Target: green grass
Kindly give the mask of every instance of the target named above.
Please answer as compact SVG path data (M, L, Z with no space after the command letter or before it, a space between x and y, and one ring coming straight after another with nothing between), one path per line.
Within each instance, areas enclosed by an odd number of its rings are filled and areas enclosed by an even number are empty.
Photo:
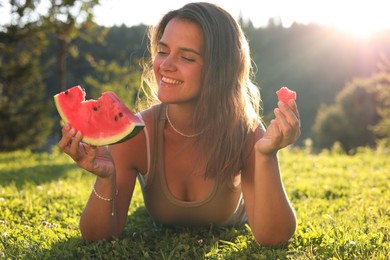
M34 153L27 151L0 154L0 259L385 259L389 255L390 211L390 158L389 153L373 151L364 149L354 156L345 155L335 152L326 152L316 155L300 150L287 149L280 153L282 173L287 192L296 210L298 219L298 228L294 236L288 244L280 247L266 248L256 244L247 226L243 225L232 228L170 228L154 225L143 206L142 196L137 185L124 234L121 237L110 241L86 242L81 239L78 227L78 220L92 188L94 177L90 174L77 168L69 158L55 150L51 153Z

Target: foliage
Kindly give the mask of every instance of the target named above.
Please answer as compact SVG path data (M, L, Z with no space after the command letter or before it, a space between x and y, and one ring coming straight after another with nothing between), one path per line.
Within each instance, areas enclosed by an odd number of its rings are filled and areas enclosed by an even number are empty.
M346 151L350 151L358 147L367 145L374 146L378 138L372 130L381 120L388 120L383 109L388 108L385 102L389 100L387 92L390 90L390 74L384 73L376 73L370 77L364 78L356 78L350 82L337 94L335 104L327 106L322 106L319 110L315 123L313 127L315 135L314 141L317 148L330 148L335 142L339 142ZM382 121L381 125L386 123ZM380 133L380 129L376 132Z
M42 147L50 133L52 124L49 112L49 104L45 99L45 88L42 77L42 70L39 63L39 59L42 52L47 43L44 33L36 22L29 22L26 16L34 7L31 1L10 1L13 11L12 20L9 24L5 25L4 30L0 32L0 144L0 150L4 151L28 148L33 149Z
M353 156L342 154L336 149L317 154L310 154L304 149L286 149L280 152L281 167L287 192L296 210L298 221L298 228L294 236L288 244L269 248L260 246L255 243L247 225L222 228L215 227L205 228L164 227L153 223L145 210L139 186L136 186L125 230L121 237L108 241L86 242L81 239L78 227L78 219L91 191L94 179L90 174L80 169L66 156L55 149L50 153L33 153L29 151L21 151L9 153L0 153L0 258L9 259L215 259L386 259L390 252L389 227L390 208L388 202L390 194L389 180L390 168L388 153L375 151L366 148L360 150Z
M341 108L341 106L335 105L321 105L318 111L315 123L313 127L314 133L315 146L317 149L324 148L330 148L333 144L339 140L344 140L348 138L346 131L348 127L346 120L346 116L344 112Z
M378 98L382 104L377 110L378 113L381 118L379 122L373 127L373 131L379 136L381 140L385 146L390 147L390 59L386 57L383 57L382 61L379 65L380 72L376 77L380 77L384 79L384 80L378 82L373 88L373 92L377 94Z
M89 41L84 38L77 38L74 42L74 48L77 49L78 56L70 55L67 60L68 71L67 76L68 87L75 85L81 85L86 87L88 90L91 79L96 82L96 86L100 84L109 84L116 85L120 83L120 79L116 79L112 66L117 66L119 70L124 70L117 75L123 80L123 72L129 73L128 77L134 78L138 77L140 68L141 59L146 51L146 44L143 40L146 29L145 25L136 26L128 28L124 26L106 28L95 25L90 27L88 32L82 34L96 35L93 39L101 37L100 41ZM57 81L58 77L49 71L47 78L48 93L52 95L58 93ZM45 60L50 59L59 47L53 43L48 48L45 54ZM104 77L101 74L104 70L104 66L110 66L111 72L107 72ZM128 85L129 82L121 82L121 86ZM138 83L131 80L131 83L139 87ZM94 96L99 94L95 92Z
M87 86L90 90L92 98L96 99L100 96L102 92L107 91L114 91L119 98L130 108L134 110L136 103L138 95L138 90L140 86L141 71L129 66L119 64L115 60L109 63L103 60L97 62L93 60L93 56L89 56L89 59L95 68L97 75L94 77L90 76L90 75L85 78L86 88Z
M93 8L99 4L99 0L50 0L50 4L47 15L42 18L43 26L56 37L58 45L57 54L57 69L59 82L58 83L59 88L57 92L63 91L67 88L66 79L68 66L67 65L67 55L70 54L77 56L77 49L73 42L80 37L88 39L92 42L91 37L88 33L89 32L88 28L94 25L92 21L93 17ZM82 28L85 30L80 30Z

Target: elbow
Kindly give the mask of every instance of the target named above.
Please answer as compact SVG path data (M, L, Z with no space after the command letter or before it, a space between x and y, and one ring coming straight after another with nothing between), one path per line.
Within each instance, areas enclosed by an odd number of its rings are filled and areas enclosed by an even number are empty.
M294 222L291 226L283 228L283 229L278 228L274 228L267 231L255 232L253 234L254 238L259 245L267 247L276 246L281 246L287 244L294 234L296 229L296 225Z
M287 244L290 239L293 236L285 236L287 237L279 236L269 236L265 237L261 236L255 236L255 239L258 244L262 246L268 247L277 246L281 246Z
M264 235L254 235L254 237L256 241L259 245L267 247L276 246L281 246L287 244L288 242L291 238L293 234L292 232L292 234L288 234L286 235L282 234L278 234L274 235L274 234L266 236Z
M89 242L93 242L101 240L109 240L120 236L120 232L113 233L111 229L106 230L102 228L97 229L93 227L80 224L79 227L82 239Z
M89 242L93 242L103 240L109 240L114 238L117 237L110 234L99 233L93 232L82 232L81 230L81 235L82 239Z
M98 239L92 236L87 235L83 234L81 236L83 240L89 242L93 242L98 241L103 239Z
M94 242L96 241L109 239L110 237L103 234L100 233L102 232L95 232L88 229L84 229L83 227L80 227L81 237L84 240L90 242Z

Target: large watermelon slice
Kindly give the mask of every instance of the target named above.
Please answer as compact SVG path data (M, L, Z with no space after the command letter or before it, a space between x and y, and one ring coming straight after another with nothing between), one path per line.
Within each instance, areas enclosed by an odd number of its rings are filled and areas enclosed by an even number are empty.
M291 99L296 100L296 92L289 89L290 88L284 87L282 87L277 91L276 92L278 99L286 104L288 104L288 103Z
M54 96L55 105L62 119L66 123L70 123L72 127L83 133L83 142L93 145L100 146L122 142L131 138L141 131L144 125L120 100L114 93L110 91L104 92L98 100L85 100L85 91L79 86L75 86Z

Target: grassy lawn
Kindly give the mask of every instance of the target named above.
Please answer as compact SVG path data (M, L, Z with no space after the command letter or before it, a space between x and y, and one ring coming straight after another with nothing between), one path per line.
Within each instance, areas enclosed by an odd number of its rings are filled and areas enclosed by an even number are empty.
M390 153L365 150L354 156L349 156L334 152L323 153L314 155L301 150L285 150L280 153L282 173L286 189L296 209L299 227L288 245L271 248L262 247L256 244L247 226L243 225L232 228L214 228L210 229L190 228L171 228L155 225L148 215L143 205L142 196L138 185L131 206L125 231L121 237L110 241L88 242L81 240L78 228L78 220L92 188L94 177L90 174L77 168L68 157L55 150L51 153L34 153L27 151L0 154L0 259L386 259L390 252L389 234L390 230Z

